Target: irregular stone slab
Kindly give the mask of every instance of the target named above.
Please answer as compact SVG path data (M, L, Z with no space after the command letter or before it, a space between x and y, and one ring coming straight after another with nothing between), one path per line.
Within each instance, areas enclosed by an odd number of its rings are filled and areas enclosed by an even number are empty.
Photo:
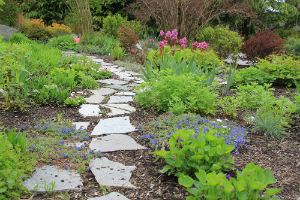
M127 81L137 80L136 79L136 77L130 77L124 76L120 76L120 79Z
M92 142L91 142L89 147L92 151L93 150L104 152L109 152L123 150L130 150L147 149L147 148L138 144L134 139L127 135L117 134L110 134L112 135L103 136L105 137L92 138Z
M139 73L131 71L126 71L124 72L132 75L134 76L137 75L141 75Z
M108 104L121 103L126 103L134 100L133 99L131 96L111 96L109 102L108 100Z
M93 90L89 90L96 95L103 95L103 96L112 94L116 91L115 90L108 88L100 88L102 89Z
M88 98L85 98L86 102L89 103L100 103L106 98L104 96L100 95L93 95Z
M133 92L119 92L114 95L121 96L135 96L135 93Z
M90 123L91 122L74 122L71 124L75 125L77 130L79 129L84 130L86 130Z
M112 112L108 113L109 116L113 116L123 114L132 113L130 112L135 112L136 110L135 108L127 104L104 104L106 105L101 105L103 106L110 109L111 111Z
M131 200L127 198L121 194L117 192L113 192L109 194L101 197L89 198L87 199L90 200Z
M54 186L55 191L65 191L77 189L80 187L78 186L83 186L81 177L80 176L76 171L72 170L73 171L63 169L59 169L54 166L49 165L45 165L41 167L37 167L35 172L34 172L32 177L24 181L23 184L26 187L30 190L34 190L34 186L35 187L37 182L38 182L38 186L37 188L38 192L45 192L44 186L45 182L45 180L47 185L52 182L55 182L55 188Z
M128 85L130 87L135 87L140 85L141 84L133 83Z
M103 63L105 61L102 59L93 59L93 62Z
M62 51L62 53L67 54L75 54L77 52L73 51Z
M112 66L114 64L103 62L102 63L103 67L104 65L108 66Z
M128 116L124 116L126 117L118 117L105 119L101 119L94 129L91 135L114 134L112 133L126 133L131 132L135 130L135 127L131 125L130 120Z
M11 36L15 33L20 33L20 31L18 29L14 28L1 24L0 25L0 35L2 35L4 40L8 41Z
M123 81L114 79L105 79L103 80L99 80L97 81L103 83L107 84L122 85L129 83L127 81Z
M121 72L125 70L125 68L123 67L118 67L119 72Z
M80 54L76 54L77 57L82 57L82 55Z
M129 87L125 85L108 85L107 87L114 89L121 90L125 90L126 91L134 89L131 87Z
M89 165L92 166L91 170L93 174L94 174L97 181L100 185L111 186L127 187L131 187L135 188L135 186L129 182L131 176L131 172L135 170L137 166L126 166L120 163L111 161L108 158L104 157L102 158L95 158L97 159L91 161Z
M89 116L93 116L98 117L96 116L101 116L100 112L102 111L100 110L98 105L84 104L82 104L80 110L79 108L79 113L80 113L85 117Z
M94 56L86 56L86 58L90 58L95 59L97 58Z
M134 82L139 84L145 82L145 81L141 79L142 80L138 80Z

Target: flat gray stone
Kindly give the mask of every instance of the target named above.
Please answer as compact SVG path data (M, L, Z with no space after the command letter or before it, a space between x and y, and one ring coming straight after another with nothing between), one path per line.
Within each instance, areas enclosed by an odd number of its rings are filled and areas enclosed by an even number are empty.
M133 92L119 92L114 95L121 96L135 96L135 93Z
M89 90L96 95L105 95L103 96L108 95L112 94L116 91L110 88L100 88L102 89L93 90Z
M91 135L98 135L109 134L126 133L131 132L135 130L135 127L131 125L130 120L128 116L124 116L126 117L117 117L105 119L100 119L100 121L93 130Z
M98 105L84 104L82 104L79 110L79 113L83 115L84 117L91 116L98 117L96 116L101 116L100 112L102 111L100 110Z
M74 122L71 124L75 125L76 129L78 130L79 129L86 130L90 123L91 122Z
M90 200L131 200L127 198L121 194L117 192L113 192L109 194L101 197L89 198L87 199Z
M133 101L133 100L132 96L110 96L110 101L109 99L108 104L121 103L126 103L132 101Z
M8 41L11 36L15 33L20 33L20 31L18 29L4 25L0 24L0 35L2 35L4 40Z
M100 63L103 63L105 61L102 59L93 59L92 61Z
M104 96L100 95L93 95L87 98L85 98L86 102L89 103L100 103L106 98Z
M147 148L138 144L134 139L127 135L119 134L110 134L112 135L103 136L105 137L92 138L92 142L90 144L89 148L92 150L104 152L109 152L123 150L130 150L147 149Z
M108 85L107 87L114 89L121 90L125 90L126 91L134 89L131 87L129 87L125 85Z
M122 85L129 83L127 81L123 81L114 79L105 79L103 80L99 80L97 81L103 83L107 84Z
M132 81L136 80L136 77L120 76L120 79L127 81Z
M90 58L95 59L97 58L94 56L86 56L86 58Z
M129 182L129 181L131 177L131 172L135 170L137 166L126 166L121 163L111 161L104 157L102 158L95 158L97 159L91 161L89 165L92 166L91 170L93 174L94 174L97 181L100 185L109 186L130 187L135 188L135 186Z
M113 66L115 64L110 63L102 62L102 65L105 66Z
M67 54L75 54L77 52L73 51L62 51L62 53Z
M131 87L135 87L141 85L136 83L132 83L127 86Z
M135 108L127 104L107 104L103 105L100 106L102 106L110 109L111 111L112 112L108 113L109 116L113 116L117 115L126 114L133 112L137 111L136 110Z
M38 186L37 188L38 192L45 192L44 185L46 180L46 185L50 185L48 184L55 181L55 188L54 186L55 191L65 191L77 189L81 186L83 186L81 177L80 176L76 171L72 170L59 169L54 166L49 165L45 165L41 167L37 167L35 172L33 173L32 177L24 181L23 184L26 187L30 190L34 190L34 186L35 187L37 182L38 182Z
M131 71L126 71L124 72L132 75L134 76L137 75L141 75L139 73Z
M134 82L139 84L145 82L145 81L141 79L142 80L138 80L134 81Z

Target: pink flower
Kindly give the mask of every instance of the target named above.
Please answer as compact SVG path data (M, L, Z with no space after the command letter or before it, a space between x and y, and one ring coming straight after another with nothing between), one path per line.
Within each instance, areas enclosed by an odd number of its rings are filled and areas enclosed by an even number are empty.
M205 49L208 48L209 44L208 45L205 41L201 44L203 44L203 48Z
M164 34L163 30L161 30L159 36L161 36L161 38Z
M198 46L199 44L196 40L196 42L191 44L194 46L194 49L195 51Z
M197 47L198 49L202 49L203 47L203 43L199 43Z
M187 39L186 38L185 36L184 38L180 39L180 42L181 44L185 44Z
M285 54L285 51L281 52L284 54Z
M154 39L152 39L149 41L154 43L155 42Z
M75 43L79 43L80 42L80 38L74 38Z
M165 47L165 42L167 41L161 41L156 44L160 47L157 49L161 49Z
M294 52L296 50L294 49L291 51Z
M188 45L182 44L181 43L181 48L186 48L187 46Z

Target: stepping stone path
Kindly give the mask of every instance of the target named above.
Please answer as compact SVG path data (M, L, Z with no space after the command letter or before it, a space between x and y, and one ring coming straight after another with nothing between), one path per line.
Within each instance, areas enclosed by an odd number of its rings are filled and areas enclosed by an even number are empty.
M68 146L75 146L89 145L89 149L94 151L109 152L124 150L129 150L148 149L140 145L132 138L127 134L137 129L130 123L130 118L126 115L136 111L136 109L127 103L132 101L135 94L132 90L144 81L140 78L136 77L138 73L124 70L126 69L109 63L105 63L103 59L97 59L92 56L86 56L94 62L101 65L100 68L107 69L120 77L120 79L111 79L99 80L100 83L105 84L105 87L95 90L89 90L94 94L85 99L87 103L80 106L79 111L84 117L93 117L98 118L101 114L100 107L108 108L110 111L107 115L112 118L101 119L94 129L91 134L93 137L89 144L88 142L80 143L81 142L66 144ZM65 191L78 189L82 189L82 181L79 174L75 171L59 169L54 166L45 165L41 167L37 167L35 172L32 177L22 182L29 190L33 190L37 182L39 182L38 191L44 192L44 182L46 179L46 184L55 181L55 191ZM136 170L136 166L126 166L121 163L114 162L105 157L93 159L89 164L97 182L101 185L106 186L111 186L137 188L130 181L132 171ZM118 192L113 192L109 194L101 197L90 198L87 200L130 200ZM85 130L89 126L90 122L73 122L77 129L81 129ZM71 56L75 55L79 57L83 55L73 52L64 52L66 56ZM106 105L102 102L109 97L109 101Z

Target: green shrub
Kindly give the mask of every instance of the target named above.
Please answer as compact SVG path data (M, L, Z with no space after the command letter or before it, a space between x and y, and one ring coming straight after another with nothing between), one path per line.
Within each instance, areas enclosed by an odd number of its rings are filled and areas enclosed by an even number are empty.
M48 44L49 46L60 49L61 50L77 50L77 49L79 45L76 42L75 44L74 38L68 35L64 35L66 36L56 37L58 38L52 38L50 42Z
M22 184L23 182L22 177L26 178L29 175L25 174L33 171L35 164L35 157L30 154L26 153L22 153L18 150L14 150L12 144L10 144L6 137L0 132L0 199L19 199L21 194L26 188Z
M228 175L221 173L212 172L207 174L205 171L200 169L199 171L195 173L197 180L195 180L191 177L182 173L179 177L178 181L180 185L187 187L187 191L193 195L187 197L187 200L196 200L200 199L204 196L205 199L237 199L242 200L249 199L253 200L256 199L267 200L274 199L278 199L270 197L281 191L281 189L271 188L266 188L269 184L273 184L277 182L275 181L274 175L270 169L264 170L259 166L258 166L253 163L249 163L242 172L237 171L237 178L234 178ZM262 196L259 194L265 189L267 193Z
M264 84L264 86L258 85L257 83L253 82L251 84L247 85L239 85L236 90L237 92L235 93L239 96L237 98L239 103L239 107L241 107L247 109L251 109L251 110L259 108L265 103L269 101L272 104L271 102L275 102L276 98L273 95L272 88L268 88L272 85L270 84ZM268 101L265 100L269 99L268 100Z
M21 33L15 33L9 38L9 42L12 43L14 43L19 44L23 42L26 43L32 43L32 41L23 34Z
M193 130L179 130L170 137L169 142L169 151L162 150L158 151L157 150L152 153L164 158L167 163L161 171L163 173L169 171L168 175L175 174L175 176L179 176L182 172L187 175L192 175L201 169L207 172L215 171L220 172L229 169L233 169L234 159L230 157L230 152L235 149L235 145L227 145L223 136L218 136L213 134L218 133L211 130L207 131L203 131L204 128L201 129L197 135Z
M136 88L137 94L135 98L138 104L146 107L150 107L154 108L159 111L168 111L175 114L181 114L184 112L195 112L207 114L214 114L216 110L215 111L216 98L218 95L210 91L211 87L204 87L202 83L206 76L197 76L192 74L170 75L172 72L165 70L159 72L156 78L151 79L147 82L142 84Z
M106 69L100 69L99 71L93 70L92 70L89 72L90 76L96 80L101 79L106 79L111 77L112 76L112 72L111 72Z
M42 19L26 19L24 24L23 24L19 26L19 30L23 33L29 38L38 39L48 39L53 37L54 35L54 33L50 30L47 29Z
M75 107L80 105L86 103L86 100L82 97L79 97L75 98L68 98L64 101L64 105L68 107Z
M116 39L118 35L117 32L120 26L124 23L127 25L125 26L132 26L133 29L135 34L138 36L140 36L142 32L141 29L141 25L139 21L127 21L127 19L122 17L120 14L115 14L117 15L110 16L110 15L106 17L103 21L103 28L104 32L110 36L112 36Z
M92 77L84 76L81 81L79 85L80 86L85 89L95 89L99 87L99 83L93 78Z
M220 27L218 26L214 28L210 27L208 27L204 28L201 32L196 38L199 41L206 41L218 54L220 58L226 58L231 54L235 54L239 53L241 48L243 44L243 37L239 36L237 32L231 31L230 31L228 26L226 27Z
M275 32L279 37L283 39L287 39L290 38L290 37L299 39L300 37L300 31L295 30L294 28L288 29L282 28L280 28L275 31Z
M242 69L238 71L236 71L234 79L234 85L236 86L242 84L240 85L245 85L250 84L253 82L255 82L259 84L259 85L263 85L266 83L272 83L276 80L275 79L273 76L266 73L261 70L251 66L252 67Z
M286 51L286 53L290 54L292 56L300 56L300 38L298 39L293 38L289 38L285 43L284 47ZM297 60L299 60L298 58Z
M12 0L6 0L4 5L1 6L0 11L1 12L0 19L0 24L3 24L7 26L14 26L17 20L16 16L17 4ZM2 8L2 12L1 10Z
M125 49L121 47L118 45L117 45L112 49L111 54L111 56L116 60L122 60L123 56L124 58L125 53Z
M262 71L276 78L276 82L280 84L292 85L293 83L293 79L299 80L300 78L300 64L299 60L294 60L293 57L287 56L286 55L282 56L274 55L270 55L272 56L269 56L265 59L259 59L260 62L255 64L256 67Z

